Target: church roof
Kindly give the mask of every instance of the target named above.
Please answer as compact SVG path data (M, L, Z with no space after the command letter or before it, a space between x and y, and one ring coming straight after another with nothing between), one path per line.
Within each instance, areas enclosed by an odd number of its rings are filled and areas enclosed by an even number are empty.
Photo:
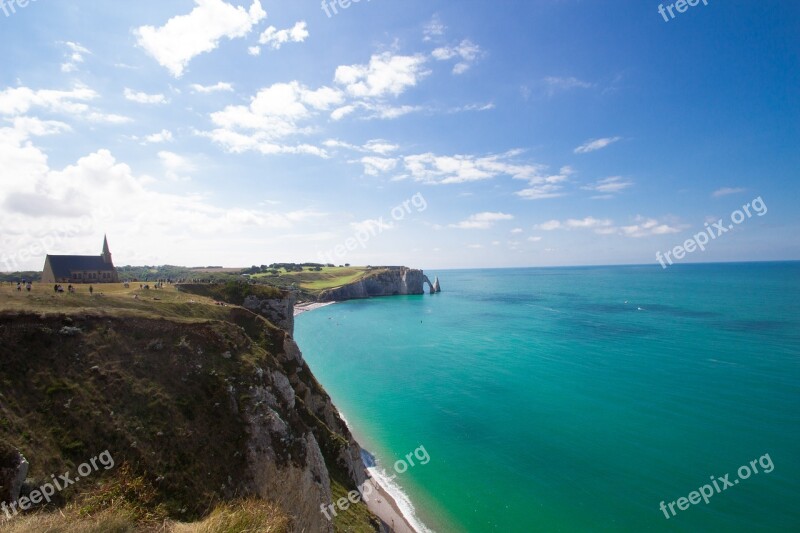
M47 258L56 278L67 278L71 276L71 272L80 271L110 271L114 270L113 265L109 264L104 261L102 256L85 256L63 255L48 255Z

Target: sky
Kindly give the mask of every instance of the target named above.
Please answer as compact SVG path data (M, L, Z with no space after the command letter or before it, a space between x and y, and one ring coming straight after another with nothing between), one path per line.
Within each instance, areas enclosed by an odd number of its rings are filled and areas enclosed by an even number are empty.
M800 33L800 4L794 0L693 0L694 6L647 0L528 0L524 1L348 0L142 0L137 2L82 0L0 0L0 270L41 269L46 254L99 254L106 233L116 265L246 266L285 262L463 268L660 263L667 251L674 263L800 259Z

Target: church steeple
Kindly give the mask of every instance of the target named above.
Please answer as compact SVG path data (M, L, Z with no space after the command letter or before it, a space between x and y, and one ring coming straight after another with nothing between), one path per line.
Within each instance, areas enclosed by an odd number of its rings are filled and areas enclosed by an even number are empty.
M104 239L102 256L103 260L106 264L112 264L112 258L110 250L108 244L107 237L108 236L104 235Z

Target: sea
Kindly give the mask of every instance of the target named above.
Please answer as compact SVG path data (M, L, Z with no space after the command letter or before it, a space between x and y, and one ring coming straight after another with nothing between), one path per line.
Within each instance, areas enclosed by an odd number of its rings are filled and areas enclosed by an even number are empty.
M296 338L314 374L329 393L360 442L424 529L441 532L511 532L664 531L713 532L800 531L800 262L755 263L631 266L425 271L440 278L443 292L434 295L390 297L344 302L303 314L297 318Z

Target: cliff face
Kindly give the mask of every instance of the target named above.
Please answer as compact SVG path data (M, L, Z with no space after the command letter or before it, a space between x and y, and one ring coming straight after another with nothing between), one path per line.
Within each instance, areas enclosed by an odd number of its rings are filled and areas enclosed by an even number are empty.
M385 269L378 270L355 282L344 286L326 290L319 295L318 300L323 302L334 301L340 301L373 297L400 295L419 295L424 294L424 284L427 280L422 270L412 269L404 267L393 267Z
M288 293L279 298L265 298L254 295L247 296L243 301L242 306L264 317L272 323L292 335L294 334L294 306L296 303L296 298L293 293Z
M366 480L360 450L329 397L312 374L289 332L240 307L216 308L209 306L215 313L227 313L226 319L190 319L81 313L72 314L0 313L0 358L7 370L0 383L0 469L3 484L19 477L20 453L30 462L28 489L47 481L49 477L108 449L118 465L128 463L151 484L171 516L182 519L201 516L219 500L256 496L278 503L293 519L293 531L334 532L334 525L320 511L320 506L332 504L334 487L351 491ZM251 307L289 327L293 301L250 300ZM365 529L380 530L379 522L371 518Z

